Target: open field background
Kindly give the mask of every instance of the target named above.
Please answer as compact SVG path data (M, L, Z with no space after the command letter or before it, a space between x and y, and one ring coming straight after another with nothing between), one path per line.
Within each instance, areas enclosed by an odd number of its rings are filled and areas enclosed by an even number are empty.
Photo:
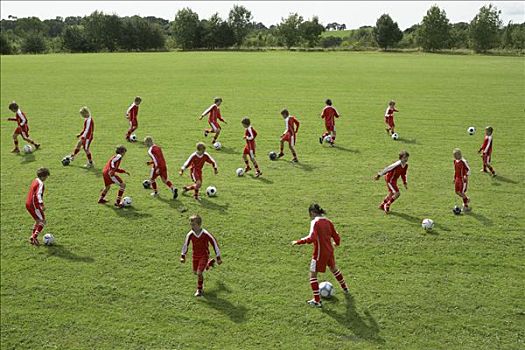
M524 124L525 79L523 58L505 57L367 53L197 53L60 55L1 57L1 349L25 348L110 349L170 348L243 349L261 348L392 349L523 349L525 340L524 271L525 185ZM144 97L139 116L139 139L149 134L163 147L171 177L179 188L190 181L186 175L182 179L175 173L202 137L206 122L196 119L217 94L225 99L221 109L227 122L220 139L224 150L210 152L220 164L218 177L209 168L204 171L204 186L217 185L219 196L197 203L189 196L173 202L160 183L161 199L152 199L140 184L148 173L146 149L139 143L130 145L121 167L131 172L126 193L134 198L133 208L118 211L95 203L103 183L100 171L126 132L125 110L136 94ZM309 223L306 207L317 200L328 212L342 236L342 246L336 250L336 259L351 288L351 298L345 299L340 291L322 310L308 308L303 302L311 297L307 274L312 247L291 247L290 242L307 234ZM196 280L189 264L181 265L178 260L190 213L201 213L205 228L216 235L223 251L224 264L205 275L205 299L193 298ZM37 167L48 166L52 174L46 183L47 231L55 234L57 246L35 248L26 243L33 223L24 207L25 196ZM383 180L372 182L373 174L396 159L400 148L410 151L409 186L387 216L375 209L387 190ZM95 122L94 170L83 170L83 155L69 167L62 167L59 160L71 151L83 123L77 112L82 105L90 106ZM452 148L461 147L473 170L469 188L474 213L455 217L450 210L454 206ZM286 106L302 122L298 138L299 165L290 164L289 152L283 161L270 162L265 154L278 148L278 138L284 126L278 110ZM15 98L28 117L32 136L43 148L32 155L11 155L13 123L4 120L12 115L6 105ZM235 169L242 166L243 130L239 120L248 114L258 133L257 150L264 178L235 177ZM318 116L328 96L342 115L337 124L337 149L320 146L317 139L324 127ZM493 163L499 176L494 179L479 173L481 161L476 152L482 141L482 129L489 124L495 128ZM401 137L396 143L385 135L382 116L389 98L398 102L396 125ZM427 216L437 222L433 234L423 233L419 222ZM469 137L465 129L474 124L479 133ZM112 189L108 198L113 200L117 189ZM319 279L336 281L328 274Z

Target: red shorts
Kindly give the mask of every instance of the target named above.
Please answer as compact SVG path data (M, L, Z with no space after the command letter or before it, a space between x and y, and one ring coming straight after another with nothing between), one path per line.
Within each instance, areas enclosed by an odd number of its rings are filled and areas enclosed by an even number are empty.
M33 204L27 204L26 202L26 208L35 221L43 221L45 220L45 216L44 212L41 208L40 206L36 206Z
M111 175L108 173L104 172L103 175L104 182L105 186L108 186L112 184L116 184L119 185L123 183L123 181L118 175L114 174L115 175Z
M190 174L191 178L194 182L201 181L202 181L202 170L193 169L192 167Z
M27 124L25 126L21 127L19 126L15 129L14 134L22 135L25 138L29 138L29 128Z
M281 136L281 141L286 142L288 142L290 145L295 146L296 140L296 135L293 135L289 132Z
M218 132L216 131L221 130L221 128L218 122L216 121L208 121L210 126L213 131L214 132Z
M168 176L167 175L167 167L160 167L158 168L152 167L150 177L153 182L159 175L161 179L166 180Z
M255 147L253 146L245 145L243 153L243 155L249 155L253 160L255 157Z
M483 153L482 156L483 164L486 165L490 165L491 163L491 154L489 154Z
M199 272L205 271L208 263L209 257L210 256L204 256L200 257L193 257L193 270L194 272L201 271Z
M335 132L335 123L325 123L326 130L329 132Z
M92 141L92 137L91 139L87 139L81 138L81 144L84 150L87 151L88 151Z
M400 192L398 187L397 182L391 182L387 181L386 184L389 192L393 194Z
M390 128L394 128L395 126L394 121L394 117L392 116L385 116L385 122Z
M317 260L312 258L310 265L310 271L313 272L325 272L326 270L326 266L327 266L332 269L335 268L335 258L333 254L329 256L325 257L321 257Z
M455 190L456 192L465 193L467 192L468 182L466 181L462 181L464 180L460 178L456 178L455 181Z

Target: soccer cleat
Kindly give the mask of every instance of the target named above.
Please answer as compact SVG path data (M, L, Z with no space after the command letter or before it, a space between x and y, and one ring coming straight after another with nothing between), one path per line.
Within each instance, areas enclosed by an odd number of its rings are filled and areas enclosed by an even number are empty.
M194 295L196 297L201 297L203 294L203 290L201 289L197 289L197 290Z
M385 213L385 214L389 214L390 210L389 206L387 205L386 204L383 208L383 209Z
M20 152L19 148L15 148L10 152L13 153L20 153Z
M206 130L204 132L204 136L207 137L209 132Z
M384 208L385 204L383 203L379 205L378 209L380 210L384 210Z
M87 162L84 166L84 168L89 169L89 168L93 168L94 165L93 162Z
M335 147L335 143L333 142L331 142L330 145L331 147Z
M343 291L344 294L349 294L349 289L348 288L344 288Z
M183 194L187 193L189 190L187 186L184 186L183 189Z
M319 143L322 144L323 142L323 137L319 137Z
M100 198L98 201L99 204L105 204L109 201L103 198Z
M463 212L468 213L466 212L471 212L472 208L467 206L463 206Z
M153 197L158 197L159 196L158 192L152 192L150 195Z
M493 178L496 177L496 173L494 171L491 175Z
M292 162L297 163L299 162L297 157L296 157L292 159Z
M39 149L41 145L39 144L35 144L35 149L39 150L37 149Z
M487 172L487 170L485 169L481 169L480 172L488 173Z
M322 305L321 301L318 302L314 300L316 299L310 299L312 300L308 300L307 303L308 304L313 307L320 308L322 307Z
M261 171L257 171L255 174L256 179L257 178L261 176L262 176L262 172Z
M201 200L200 196L196 195L198 196L194 196L194 199L198 201L202 201Z
M35 236L31 236L29 239L30 244L37 246L41 245L40 244L37 237Z
M253 169L249 166L247 166L244 171L246 173L250 171L251 170Z
M210 259L208 262L207 267L206 265L206 270L210 270L208 269L215 267L215 261L216 263L215 259Z
M173 199L176 199L178 196L178 189L176 188L172 188Z
M70 161L70 162L74 161L75 156L73 155L69 155L68 157Z
M279 158L283 157L285 155L283 154L285 153L281 152L276 156Z
M117 202L114 203L114 206L118 208L123 208L124 206L122 203L117 201Z

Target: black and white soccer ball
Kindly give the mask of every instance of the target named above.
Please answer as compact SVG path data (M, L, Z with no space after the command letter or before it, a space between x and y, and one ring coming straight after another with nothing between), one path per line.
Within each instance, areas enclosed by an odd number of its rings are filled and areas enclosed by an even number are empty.
M392 139L394 140L398 140L399 138L399 137L398 133L393 133L391 136Z
M453 209L454 210L452 210L455 215L460 215L461 213L461 208L459 206L455 205Z
M467 130L468 134L470 135L474 135L476 131L476 128L474 126L470 126Z
M68 166L71 162L71 158L68 156L64 157L61 161L62 165L64 166Z
M215 197L217 195L217 191L216 187L212 186L208 186L206 190L206 194L210 197Z
M151 181L149 180L144 180L142 184L145 190L146 189L150 189L151 187Z
M53 245L55 240L53 235L50 233L46 233L43 238L43 243L48 246Z
M132 205L132 198L130 197L124 197L122 200L122 204L124 207L128 207Z
M131 142L136 142L137 140L137 136L134 132L133 134L131 134L129 138Z
M319 290L321 297L325 298L329 298L333 296L335 294L335 290L333 286L330 282L324 281L326 282L321 282L319 285Z
M23 152L26 154L31 154L33 151L34 150L32 146L28 144L25 144L23 148Z
M275 152L271 151L270 153L269 151L269 159L272 160L276 160L277 158L277 154Z

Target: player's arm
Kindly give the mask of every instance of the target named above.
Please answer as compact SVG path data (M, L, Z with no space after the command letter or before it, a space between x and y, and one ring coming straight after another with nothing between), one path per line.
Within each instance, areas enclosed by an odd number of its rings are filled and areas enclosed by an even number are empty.
M214 172L216 174L218 174L218 166L216 162L210 155L206 153L205 161L213 166Z
M11 118L7 118L7 121L17 121L17 119L12 117Z
M336 246L339 246L341 241L340 236L336 230L333 224L334 223L330 223L332 233L331 236Z
M294 121L295 129L295 133L297 133L299 129L300 123L296 118Z
M227 124L227 123L223 118L220 112L220 110L218 110L217 113L217 117L218 119L226 124Z
M401 161L396 161L383 169L382 171L378 172L374 178L376 180L383 176L395 168L400 165Z
M292 241L292 245L297 245L310 244L316 240L317 238L317 233L314 222L312 222L310 227L310 231L308 235L308 236L302 238L298 240Z
M186 237L183 245L181 251L180 263L185 263L185 259L188 249L192 233L190 232L189 232Z
M222 261L220 249L217 241L213 235L209 233L208 234L209 238L210 236L210 241L213 247L216 257L217 262L218 264L222 264Z
M179 171L179 174L182 176L185 170L186 169L188 168L192 161L194 156L194 154L193 152L182 166Z

